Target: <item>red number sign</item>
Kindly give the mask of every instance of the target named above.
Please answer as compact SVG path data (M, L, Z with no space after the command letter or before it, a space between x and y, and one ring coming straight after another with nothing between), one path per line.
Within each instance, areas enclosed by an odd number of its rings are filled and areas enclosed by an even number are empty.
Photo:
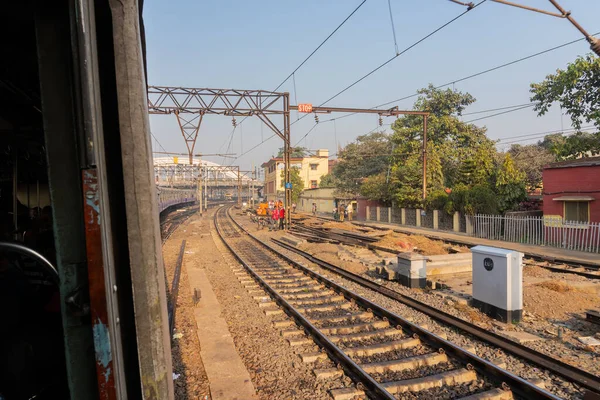
M298 107L298 111L304 113L311 113L313 108L312 105L313 104L307 103L305 104L299 104Z

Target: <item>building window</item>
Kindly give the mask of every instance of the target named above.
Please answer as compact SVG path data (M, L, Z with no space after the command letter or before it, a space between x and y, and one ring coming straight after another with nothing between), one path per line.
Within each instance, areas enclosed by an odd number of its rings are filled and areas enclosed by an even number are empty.
M589 222L589 202L585 201L564 201L564 221L586 222L585 223Z
M308 164L310 165L310 169L314 171L318 169L318 164L316 164L310 163L312 164Z
M311 189L314 189L318 187L317 180L312 180L311 179L310 184Z

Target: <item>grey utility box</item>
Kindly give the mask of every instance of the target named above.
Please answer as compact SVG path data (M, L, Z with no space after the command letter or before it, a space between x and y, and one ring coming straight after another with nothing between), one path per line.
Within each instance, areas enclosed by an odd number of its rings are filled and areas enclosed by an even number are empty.
M396 268L396 279L404 286L411 288L426 288L426 264L427 258L424 256L417 253L409 252L405 252L397 255L398 262Z
M471 247L472 259L473 305L491 317L504 322L518 322L522 320L523 297L523 283L522 253L515 251L484 246Z

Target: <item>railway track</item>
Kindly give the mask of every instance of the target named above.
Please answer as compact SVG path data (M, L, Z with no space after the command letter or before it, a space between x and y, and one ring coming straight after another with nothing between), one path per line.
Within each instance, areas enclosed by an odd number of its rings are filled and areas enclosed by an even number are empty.
M169 213L160 224L161 230L162 243L164 244L175 230L191 216L200 210L198 206L189 206L187 207L183 207L184 211L175 210Z
M329 357L340 369L315 370L316 377L339 376L343 372L355 382L357 386L330 390L334 399L351 399L362 396L378 399L415 398L453 399L457 398L480 399L506 399L515 398L538 399L557 399L554 395L474 354L473 349L464 349L446 340L443 334L437 335L344 288L330 279L294 261L240 229L227 214L226 209L222 208L215 213L215 227L225 244L241 263L254 282L265 291L272 300L262 301L261 306L277 306L293 319L302 330L293 329L282 332L292 344L299 345L316 343L323 352L302 354L304 360ZM255 286L249 280L249 287Z
M390 249L377 245L374 238L349 232L344 234L330 231L305 225L301 220L295 220L293 228L299 232L295 232L298 236L302 236L310 240L310 236L315 240L335 241L347 245L359 246L392 253L397 253L396 249ZM525 254L523 261L525 265L531 265L540 267L549 270L553 272L575 274L590 279L600 279L600 267L593 265L576 264L555 259L551 260L529 254ZM465 246L465 243L451 241L440 238L435 239L451 244ZM328 221L332 220L322 217L314 217ZM372 229L381 229L376 227L365 227Z

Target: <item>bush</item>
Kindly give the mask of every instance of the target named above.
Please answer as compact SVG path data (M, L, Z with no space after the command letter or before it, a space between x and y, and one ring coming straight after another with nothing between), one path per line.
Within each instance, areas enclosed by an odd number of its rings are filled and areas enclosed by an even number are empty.
M454 188L443 208L447 213L451 214L457 211L467 215L480 214L494 214L498 212L498 203L496 194L488 185L478 185L469 189L466 185L460 184Z
M498 202L496 193L490 188L484 185L477 185L468 191L467 202L468 204L465 208L464 212L471 215L474 214L496 214L498 211Z
M424 206L426 210L430 211L431 210L444 210L449 200L449 195L442 190L438 190L433 192L426 198Z
M465 212L465 208L468 203L467 198L469 190L467 186L463 184L457 184L453 189L449 196L449 202L452 206L446 209L446 210L450 215L456 211L463 213Z

